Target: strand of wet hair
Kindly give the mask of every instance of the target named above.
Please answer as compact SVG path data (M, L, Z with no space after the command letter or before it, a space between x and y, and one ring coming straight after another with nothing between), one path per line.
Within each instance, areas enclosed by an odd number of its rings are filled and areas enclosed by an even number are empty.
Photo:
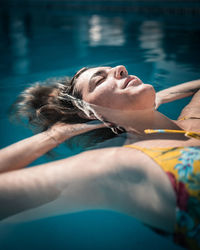
M66 98L70 99L70 101L73 101L77 107L81 110L89 117L92 115L93 115L100 121L105 124L106 127L110 128L113 132L113 133L118 134L118 129L120 132L124 132L126 131L122 128L113 124L108 121L106 121L99 116L93 108L91 108L90 104L81 99L75 97L67 93L63 93L62 92L63 96L59 96L59 99L64 100L66 100ZM64 86L60 86L61 88ZM60 83L59 85L61 85Z

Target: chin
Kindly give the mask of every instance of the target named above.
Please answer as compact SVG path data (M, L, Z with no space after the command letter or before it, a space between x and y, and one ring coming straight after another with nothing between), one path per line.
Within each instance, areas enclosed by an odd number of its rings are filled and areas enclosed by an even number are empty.
M139 95L136 97L133 96L133 101L131 107L132 105L132 110L140 110L151 109L155 109L155 102L156 94L155 90L152 85L148 84L143 84L141 87Z
M149 84L143 84L144 86L146 98L152 100L154 105L155 102L156 94L155 90L153 86Z
M154 87L150 84L143 84L143 86L142 84L143 88L150 90L154 92L155 92L155 91Z

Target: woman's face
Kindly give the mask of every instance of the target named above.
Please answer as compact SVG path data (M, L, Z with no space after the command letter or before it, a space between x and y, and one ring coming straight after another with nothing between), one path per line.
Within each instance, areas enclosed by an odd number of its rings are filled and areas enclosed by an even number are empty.
M153 87L149 84L145 84L137 77L133 75L129 75L125 67L123 66L112 67L98 67L89 69L84 72L77 78L76 82L76 86L77 90L81 92L83 100L91 104L93 104L111 109L127 110L139 110L153 108L155 104L155 91Z

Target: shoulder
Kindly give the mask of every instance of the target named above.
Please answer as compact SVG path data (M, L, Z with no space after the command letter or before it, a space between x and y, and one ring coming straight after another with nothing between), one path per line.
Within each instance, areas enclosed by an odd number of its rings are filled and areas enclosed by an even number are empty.
M179 117L178 116L179 124L180 125L182 125L185 130L193 130L198 132L199 131L200 123L200 90L196 92L189 104L184 107Z
M92 168L96 168L99 178L95 179L100 181L101 190L106 190L105 194L106 203L110 207L129 214L137 218L150 225L165 229L170 229L174 226L164 218L172 218L173 222L174 207L175 199L173 189L165 172L149 157L140 151L136 149L124 147L116 147L112 148L100 149L90 151L83 153L88 160Z
M194 95L192 98L191 102L189 103L195 105L200 105L200 88Z
M141 161L140 161L144 154L138 150L137 149L120 146L118 147L112 147L96 149L90 150L82 153L82 156L88 158L86 159L93 158L103 161L107 161L118 164L126 164L131 163L131 165L135 165L140 164Z
M97 149L88 151L83 153L78 156L80 162L84 162L87 166L88 171L92 173L96 172L99 177L106 176L114 181L115 179L117 184L119 183L119 180L123 180L127 185L134 187L133 192L138 192L139 189L143 189L146 187L148 191L148 185L155 190L163 189L167 192L172 190L167 174L164 171L153 159L144 153L139 150L133 148L123 147L112 147L114 148Z
M128 173L134 176L138 175L140 178L147 179L156 171L160 172L160 167L148 156L139 150L133 148L125 147L111 147L107 148L97 149L87 151L82 153L77 157L83 162L87 162L87 165L93 168L101 168L104 173L109 174L109 172L114 173ZM152 168L154 169L152 172Z

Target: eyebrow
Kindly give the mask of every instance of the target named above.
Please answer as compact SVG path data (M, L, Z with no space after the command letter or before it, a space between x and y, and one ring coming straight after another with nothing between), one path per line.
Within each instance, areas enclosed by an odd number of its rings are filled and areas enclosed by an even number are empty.
M92 80L97 76L104 74L108 73L107 72L106 70L100 70L96 72L91 76L91 77L89 81L89 91L91 92L93 89Z
M86 67L84 67L82 68L78 71L76 72L74 76L73 76L71 80L71 84L74 83L75 79L76 79L83 73L90 68Z

